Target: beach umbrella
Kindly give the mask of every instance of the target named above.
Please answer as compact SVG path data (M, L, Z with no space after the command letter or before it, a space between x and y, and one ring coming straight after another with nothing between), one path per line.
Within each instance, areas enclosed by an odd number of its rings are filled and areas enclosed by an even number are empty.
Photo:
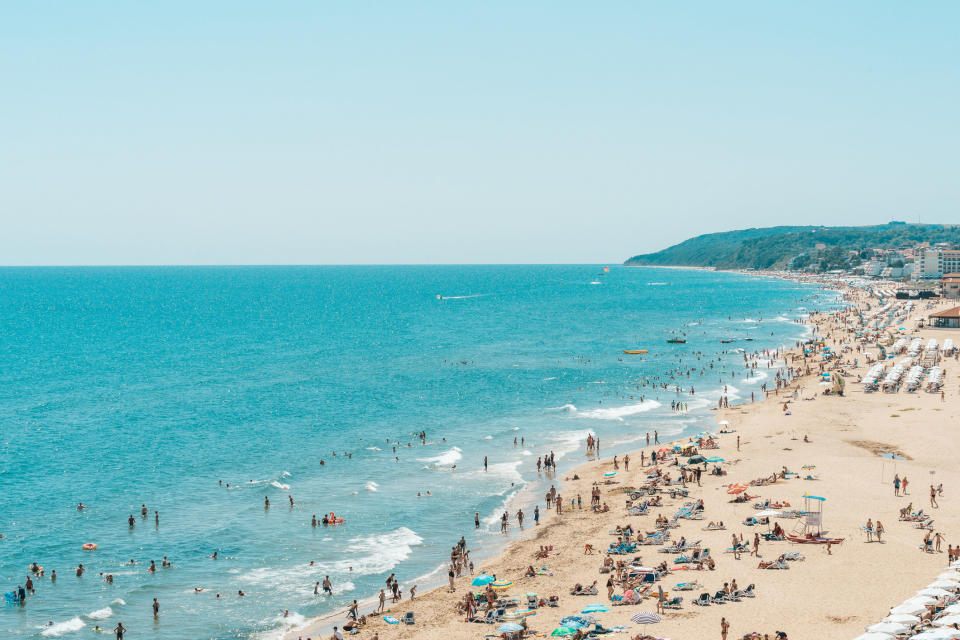
M601 604L591 604L584 608L581 612L585 614L594 613L601 613L609 611L609 607Z
M939 588L949 590L956 590L960 587L960 583L954 579L945 579L941 578L928 585L928 588Z
M504 624L497 628L497 633L513 633L522 631L523 627L521 625L514 623L510 622L505 624Z
M933 626L947 626L955 624L960 624L960 615L953 614L955 615L948 615L932 621Z
M774 517L782 515L780 512L772 509L767 509L754 514L754 517Z
M508 580L497 580L499 581L494 581L490 583L491 588L499 590L511 588L513 586L513 582Z
M948 606L944 608L942 613L949 615L956 615L960 614L960 603L956 603Z
M953 629L939 628L937 629L931 629L916 635L911 636L911 640L950 640L960 638L960 629Z
M885 633L880 633L868 632L857 637L853 640L893 640L893 635Z
M491 583L495 581L495 579L493 576L486 574L482 574L473 579L472 586L484 586Z
M687 460L688 464L700 464L704 462L705 462L705 458L701 455L696 455L691 457Z
M722 420L717 423L719 425L728 426L732 423L726 420Z
M926 611L925 604L908 601L889 610L891 614L899 614L903 613L911 615L917 615Z
M716 457L709 457L705 459L708 462L722 462L726 461L722 458Z
M566 636L575 635L577 630L570 627L559 627L551 633L551 636Z
M888 633L896 635L902 634L907 632L913 627L911 625L903 623L887 622L881 622L865 628L867 631L872 632Z
M917 592L918 595L927 596L935 598L949 597L954 595L953 593L944 589L940 588L932 587L928 587Z
M918 604L923 605L934 604L938 601L935 597L919 594L911 598L904 602L903 604Z
M661 622L661 617L656 614L648 612L641 612L634 615L630 618L631 621L639 624L652 624Z
M938 575L938 579L943 580L960 581L960 572L951 570L942 573Z
M911 624L916 624L920 622L920 618L918 616L906 614L892 614L883 619L881 622L893 622Z

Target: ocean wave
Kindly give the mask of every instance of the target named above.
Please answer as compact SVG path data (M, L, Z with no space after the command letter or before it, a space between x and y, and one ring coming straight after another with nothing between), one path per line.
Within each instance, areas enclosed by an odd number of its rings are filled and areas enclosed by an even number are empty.
M285 491L289 491L290 487L290 485L288 484L284 484L277 481L272 481L271 480L270 485L274 487Z
M413 547L421 545L424 541L417 533L405 527L400 527L392 532L357 537L350 540L345 553L348 559L332 563L340 570L352 568L355 575L363 575L383 573L389 571L409 557L413 551ZM341 589L348 590L345 585L341 585Z
M429 463L434 467L440 467L453 465L462 458L462 450L458 447L454 446L452 448L437 456L425 458L419 458L417 461Z
M109 606L101 609L96 610L86 614L86 617L97 620L111 617L114 613L113 609Z
M577 406L568 403L559 407L550 408L549 411L557 411L571 413L577 412Z
M492 440L493 438L493 436L491 435L487 435L482 439L487 440Z
M110 604L113 605L125 606L126 602L122 599L118 598L113 600Z
M82 629L87 624L79 617L75 617L66 621L44 627L40 634L41 636L50 637L54 637L59 636Z
M366 447L366 450L377 451L381 451L381 448L374 446L370 446L372 447Z
M652 400L646 400L639 403L615 407L577 411L577 415L588 418L604 420L615 420L622 421L626 417L641 414L660 407L662 403Z
M379 486L376 482L372 481L367 481L369 482L365 483L364 488L368 491L373 492L377 492L379 487Z

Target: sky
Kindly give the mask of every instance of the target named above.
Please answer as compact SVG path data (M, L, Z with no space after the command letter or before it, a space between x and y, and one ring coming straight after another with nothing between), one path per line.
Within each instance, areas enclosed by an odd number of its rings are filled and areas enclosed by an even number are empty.
M872 224L890 221L960 222L957 155L960 148L960 3L883 1L811 2L532 2L291 2L206 1L202 2L0 2L0 265L211 264L613 263L708 232L781 224Z

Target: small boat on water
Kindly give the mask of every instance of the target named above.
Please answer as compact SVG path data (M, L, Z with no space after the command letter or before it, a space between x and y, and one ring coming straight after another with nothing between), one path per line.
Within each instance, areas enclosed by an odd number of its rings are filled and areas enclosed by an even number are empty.
M735 342L735 339L723 339L719 341L722 344L727 344Z
M624 355L625 354L647 354L649 350L623 350Z
M674 344L682 344L686 343L686 339L676 338L671 338L666 341L667 343Z

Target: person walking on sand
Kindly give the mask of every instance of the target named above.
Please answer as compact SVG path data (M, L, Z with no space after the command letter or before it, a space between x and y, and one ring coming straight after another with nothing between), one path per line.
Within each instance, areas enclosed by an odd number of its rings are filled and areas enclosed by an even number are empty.
M750 555L753 556L759 557L759 547L760 541L759 534L755 532L753 544L753 549Z
M727 640L728 631L730 626L728 621L726 621L725 617L722 617L720 625L721 629L721 636L722 640Z
M868 520L864 528L866 535L868 543L872 542L873 532L873 526L872 519L868 518Z
M903 493L904 497L905 496L907 495L907 491L908 481L906 476L904 476L901 481L901 486Z
M901 481L899 475L896 473L893 482L894 489L895 493L895 497L899 497L900 493Z
M385 603L386 598L384 589L381 589L379 595L379 600L378 613L382 613L384 611Z
M451 592L455 592L455 584L454 586L455 575L452 566L448 572L449 590Z
M936 487L931 484L930 487L930 502L931 508L939 508L936 500L937 492Z
M882 536L884 529L882 523L877 519L874 529L874 533L878 542L882 543Z
M941 552L941 542L945 539L940 532L937 532L934 537L935 543L935 548L936 552Z
M535 505L534 513L535 525L536 526L540 525L539 524L540 515L539 510L539 506Z

